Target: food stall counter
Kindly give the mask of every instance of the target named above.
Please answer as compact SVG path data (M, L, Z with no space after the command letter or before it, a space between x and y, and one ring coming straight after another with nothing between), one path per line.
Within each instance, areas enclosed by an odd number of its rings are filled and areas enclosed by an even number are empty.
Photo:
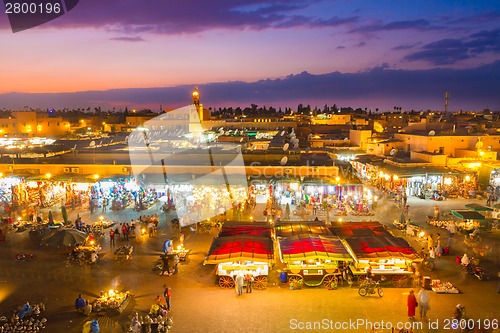
M111 290L106 293L102 293L101 297L95 299L92 303L93 312L97 313L99 315L104 315L113 316L122 313L127 306L132 296L129 292L119 292L115 290Z

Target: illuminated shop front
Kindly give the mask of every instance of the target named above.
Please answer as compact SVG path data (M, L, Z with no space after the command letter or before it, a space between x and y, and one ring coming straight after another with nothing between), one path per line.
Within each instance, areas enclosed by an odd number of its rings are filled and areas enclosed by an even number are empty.
M494 190L496 195L499 196L500 194L500 168L496 168L492 170L490 174L490 179L489 183L491 187L492 186Z
M274 195L277 202L282 205L286 205L287 204L292 205L296 205L300 203L303 198L303 196L300 179L298 178L282 178L284 179L279 179L275 182L274 187L270 187L272 192L274 189Z

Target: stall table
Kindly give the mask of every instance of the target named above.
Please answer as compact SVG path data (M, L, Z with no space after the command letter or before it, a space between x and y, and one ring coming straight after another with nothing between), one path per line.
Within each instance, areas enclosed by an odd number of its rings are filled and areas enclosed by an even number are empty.
M78 258L86 262L91 262L91 257L92 253L96 252L97 253L99 252L99 248L97 246L93 245L81 245L74 248L75 252L78 254Z
M172 250L172 253L170 254L177 255L179 259L179 261L184 262L188 261L187 260L187 258L191 250L183 248L180 249Z
M460 291L449 282L442 282L439 280L432 280L431 283L431 288L435 293L446 294L458 294L459 292Z
M124 261L130 259L131 259L133 251L133 246L121 246L115 250L114 255L114 259L118 261Z
M121 314L128 304L132 296L129 292L119 292L111 290L109 292L105 293L100 297L94 300L92 303L93 312L97 313L99 315L104 315L113 316Z

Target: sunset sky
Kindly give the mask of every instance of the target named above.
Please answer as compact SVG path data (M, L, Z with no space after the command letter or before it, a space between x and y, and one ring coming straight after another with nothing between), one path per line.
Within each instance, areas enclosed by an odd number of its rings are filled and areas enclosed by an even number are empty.
M0 108L96 106L136 107L159 104L177 106L189 103L189 91L195 85L199 85L205 105L231 106L248 104L294 106L299 102L313 105L336 104L348 106L388 109L395 105L408 109L442 108L444 91L451 91L450 109L485 108L500 110L500 1L323 1L301 0L212 1L130 0L84 0L64 16L32 29L13 33L6 14L0 12ZM154 88L171 87L164 90L131 90L74 94L32 95L10 93L62 93L131 88Z

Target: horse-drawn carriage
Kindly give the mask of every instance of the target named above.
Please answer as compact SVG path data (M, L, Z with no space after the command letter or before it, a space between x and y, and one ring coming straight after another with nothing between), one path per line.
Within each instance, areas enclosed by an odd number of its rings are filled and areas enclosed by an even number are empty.
M396 237L386 229L383 225L378 222L372 221L368 222L344 223L333 223L330 228L331 232L341 238L346 248L353 260L349 268L354 277L354 280L360 282L365 281L368 267L374 275L374 280L384 281L389 279L394 287L405 287L410 279L414 277L413 262L421 262L422 260L415 249L404 239Z
M291 284L297 283L309 286L318 286L322 285L329 288L335 286L342 277L342 270L352 259L348 252L338 237L331 236L311 235L298 235L290 237L284 237L279 239L279 245L280 257L282 261L286 266L285 272L287 273L288 282Z
M274 247L272 238L263 236L257 236L241 234L230 236L226 236L214 238L204 264L216 264L217 283L222 288L233 288L235 285L235 277L241 274L245 275L249 274L253 276L254 280L253 286L257 289L265 289L268 285L268 277L269 271L274 264Z

